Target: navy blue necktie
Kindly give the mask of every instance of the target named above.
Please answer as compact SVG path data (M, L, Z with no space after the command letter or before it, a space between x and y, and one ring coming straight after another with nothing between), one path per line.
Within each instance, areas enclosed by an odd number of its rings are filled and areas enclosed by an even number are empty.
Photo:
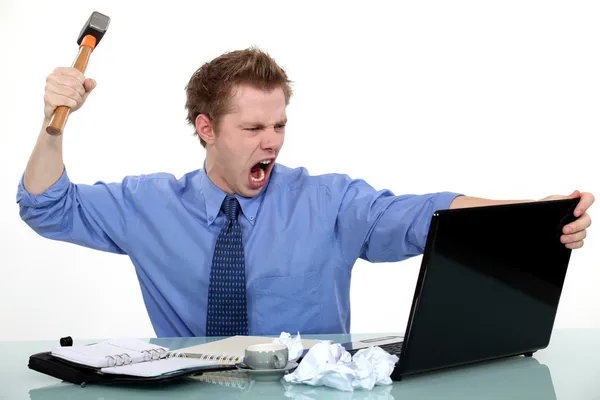
M224 201L222 207L227 219L218 237L214 251L213 260L210 276L207 315L207 336L221 336L248 335L248 330L246 298L245 261L241 227L238 221L239 209L239 204L236 198L232 196L227 196Z

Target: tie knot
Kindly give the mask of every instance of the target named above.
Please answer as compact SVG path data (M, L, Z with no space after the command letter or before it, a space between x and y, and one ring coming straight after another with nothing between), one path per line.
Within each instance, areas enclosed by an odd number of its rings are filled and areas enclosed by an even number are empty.
M239 212L239 204L237 200L234 196L230 195L228 195L225 199L223 203L223 210L228 220L237 220L237 219Z

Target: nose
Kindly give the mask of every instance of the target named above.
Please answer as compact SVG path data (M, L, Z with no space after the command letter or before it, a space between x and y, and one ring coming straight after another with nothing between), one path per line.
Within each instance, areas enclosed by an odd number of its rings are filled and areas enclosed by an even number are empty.
M266 151L271 151L276 152L282 147L284 135L281 128L272 126L268 126L263 132L261 143L261 148Z

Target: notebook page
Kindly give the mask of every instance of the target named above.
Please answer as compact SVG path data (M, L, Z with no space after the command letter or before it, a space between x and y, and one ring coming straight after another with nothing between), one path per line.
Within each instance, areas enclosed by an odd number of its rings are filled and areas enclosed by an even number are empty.
M135 350L142 351L150 349L158 349L162 347L155 345L133 338L116 338L114 339L110 339L103 342L112 345L130 349Z
M251 345L267 343L272 343L275 338L273 337L255 336L233 336L227 338L179 349L173 349L174 353L213 355L223 355L231 357L238 357L241 361L245 356L245 348ZM304 349L309 349L318 342L317 340L305 339L301 339Z
M158 358L159 354L158 351L162 351L162 355L167 353L168 349L135 339L119 339L115 340L105 341L90 345L83 345L62 347L58 347L52 350L51 354L56 357L64 359L73 362L97 368L108 367L116 363L120 364L125 363L137 363L149 360L153 355L147 351L155 351L154 358Z
M182 358L166 358L157 361L153 361L114 367L102 368L101 372L108 374L114 374L144 377L153 377L185 369L206 366L213 366L217 364L198 359Z

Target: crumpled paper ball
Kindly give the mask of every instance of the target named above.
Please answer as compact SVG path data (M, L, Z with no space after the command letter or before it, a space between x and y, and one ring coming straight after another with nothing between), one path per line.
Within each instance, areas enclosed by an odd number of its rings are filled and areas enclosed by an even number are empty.
M371 347L359 350L353 357L339 344L331 344L327 342L319 342L310 349L296 369L282 378L287 382L294 384L304 384L314 386L326 386L345 391L352 391L356 389L370 390L377 385L389 385L393 382L390 377L399 358L388 353L379 347Z

